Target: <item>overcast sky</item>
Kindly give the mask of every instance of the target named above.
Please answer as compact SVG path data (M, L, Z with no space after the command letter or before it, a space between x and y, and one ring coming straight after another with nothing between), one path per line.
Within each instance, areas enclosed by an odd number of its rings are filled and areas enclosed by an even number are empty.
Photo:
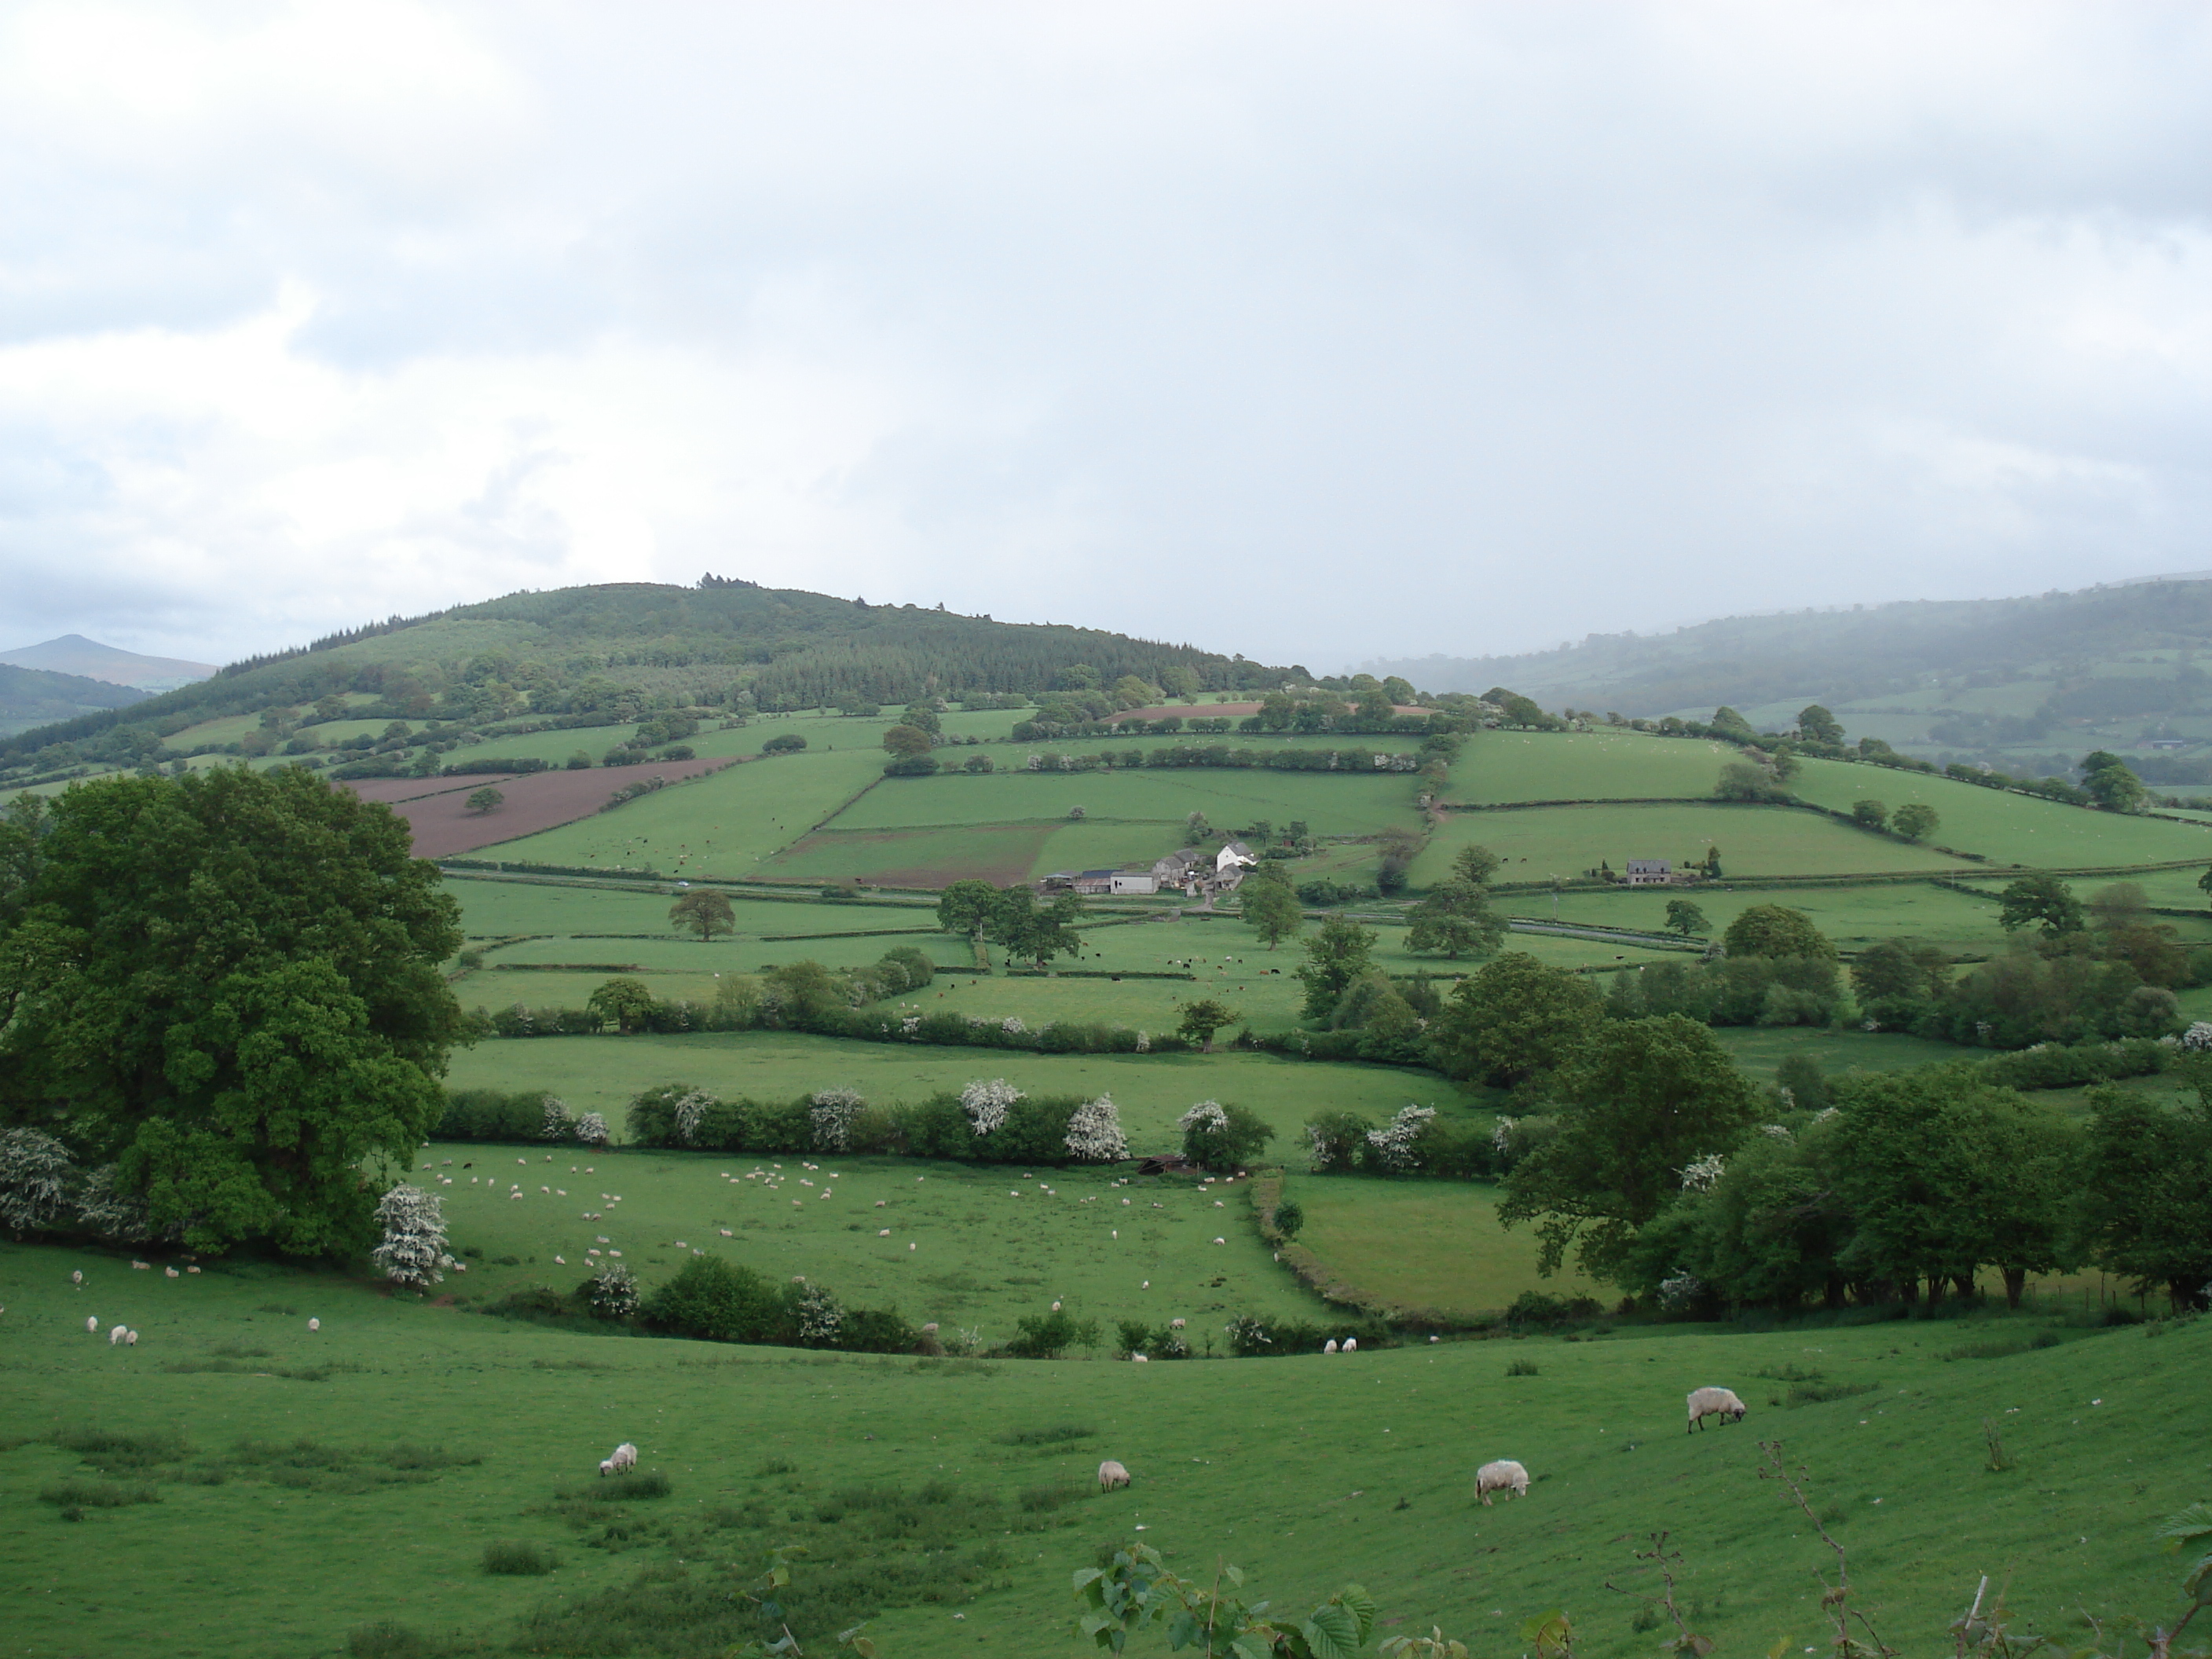
M0 10L0 649L72 630L135 648L219 661L376 617L541 586L721 574L849 596L1108 627L1330 670L1378 654L1498 652L1754 609L2030 592L2212 563L2212 10L2198 4L1394 4L893 3L138 5L66 0Z

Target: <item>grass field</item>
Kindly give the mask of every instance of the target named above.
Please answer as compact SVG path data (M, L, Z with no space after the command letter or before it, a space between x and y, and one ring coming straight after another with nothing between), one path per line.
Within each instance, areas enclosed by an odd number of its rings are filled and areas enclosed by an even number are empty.
M1849 950L1891 937L1924 939L1953 951L2002 948L2005 937L1997 924L1996 886L1984 899L1924 883L1888 883L1790 890L1732 890L1724 883L1686 890L1658 887L1563 893L1559 913L1564 922L1662 930L1668 902L1686 898L1702 910L1717 936L1746 907L1778 902L1805 913L1824 933ZM1504 906L1510 913L1549 918L1550 906L1542 895L1512 895Z
M1496 1189L1467 1183L1293 1175L1285 1182L1285 1196L1296 1198L1306 1218L1297 1241L1326 1262L1339 1279L1383 1296L1395 1305L1468 1317L1503 1308L1524 1291L1540 1291L1560 1296L1592 1295L1610 1304L1619 1295L1571 1270L1545 1279L1537 1272L1535 1240L1528 1228L1506 1231L1495 1218Z
M1814 804L1847 811L1860 799L1878 799L1893 810L1911 801L1928 805L1938 812L1942 823L1930 840L2000 862L2045 868L2089 867L2189 859L2212 860L2212 829L2150 817L2100 812L1923 774L1838 762L1805 760L1792 792Z
M1370 775L1209 769L1146 769L1079 773L1018 771L888 780L832 821L837 830L1062 821L1079 805L1093 819L1133 820L1168 826L1177 835L1191 811L1202 810L1214 827L1234 831L1265 817L1279 830L1293 820L1305 820L1315 836L1370 834L1391 824L1414 824L1411 783L1404 775Z
M1607 1592L1604 1582L1643 1587L1629 1553L1660 1528L1684 1553L1683 1607L1725 1653L1801 1648L1823 1640L1811 1574L1826 1558L1759 1468L1758 1439L1778 1437L1813 1470L1811 1499L1849 1550L1858 1602L1893 1646L1931 1652L1984 1572L2006 1583L2014 1613L2049 1629L2080 1608L2178 1617L2179 1564L2149 1536L2153 1522L2203 1494L2199 1378L2212 1368L2212 1323L2059 1335L2057 1346L2027 1348L2047 1320L1800 1327L1744 1336L1677 1327L1585 1340L1447 1344L1340 1357L1167 1364L923 1362L574 1336L383 1295L361 1282L248 1263L172 1281L96 1256L29 1247L0 1255L9 1384L0 1475L0 1562L11 1651L27 1657L125 1652L293 1659L343 1652L348 1632L380 1619L505 1649L536 1608L559 1620L653 1572L650 1607L796 1536L820 1541L787 1602L802 1626L841 1558L911 1564L860 1524L823 1528L841 1488L942 1486L939 1571L875 1575L917 1598L871 1626L887 1656L1074 1656L1067 1574L1133 1528L1194 1575L1224 1556L1252 1574L1251 1593L1299 1610L1354 1578L1376 1595L1386 1634L1441 1626L1484 1652L1516 1653L1521 1621L1565 1607L1588 1655L1648 1650L1638 1598ZM671 1483L665 1499L602 1499L592 1464L624 1437ZM1744 1425L1685 1437L1682 1394L1715 1381L1733 1384L1753 1407ZM1470 1472L1497 1455L1520 1458L1536 1479L1527 1500L1477 1507ZM558 1564L539 1578L485 1575L479 1560L495 1541L538 1545ZM63 1522L41 1491L131 1492L155 1498ZM1111 1496L1085 1486L1102 1455L1127 1462L1137 1482ZM139 1328L142 1346L118 1350L82 1329L85 1316ZM990 1261L947 1266L985 1277L1008 1244L984 1221L967 1231ZM1855 1396L1787 1407L1784 1372ZM2000 1425L2013 1470L1987 1473L1983 1419ZM611 1654L629 1645L584 1640L560 1650ZM675 1649L719 1652L744 1632ZM1944 1359L1978 1343L2009 1357Z
M1550 734L1494 730L1470 735L1453 764L1446 799L1480 804L1575 799L1683 799L1711 795L1724 765L1739 753L1732 746L1707 740L1659 738L1630 732Z
M1707 845L1718 845L1725 874L1739 878L1862 873L1973 868L1960 860L1787 806L1714 804L1563 806L1451 814L1414 863L1410 875L1418 887L1446 878L1452 855L1463 845L1486 845L1504 861L1496 878L1501 883L1575 878L1607 862L1618 872L1630 858L1702 859Z
M807 752L722 770L701 782L645 796L612 811L487 848L480 856L514 861L591 867L654 867L667 872L739 878L752 876L761 862L836 811L841 805L881 776L881 752L858 749Z

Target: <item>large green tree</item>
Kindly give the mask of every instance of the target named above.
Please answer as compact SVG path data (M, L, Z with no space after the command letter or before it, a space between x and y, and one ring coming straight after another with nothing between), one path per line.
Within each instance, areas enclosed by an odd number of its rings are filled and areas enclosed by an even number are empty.
M1304 914L1283 865L1279 861L1265 861L1238 888L1239 915L1265 940L1270 951L1275 950L1282 939L1296 935L1303 928Z
M1463 956L1486 956L1494 952L1506 933L1505 923L1490 908L1486 889L1472 882L1457 878L1442 882L1409 911L1408 948L1415 951L1439 953L1454 960Z
M1540 1244L1540 1271L1553 1273L1572 1249L1583 1270L1606 1280L1620 1278L1640 1231L1681 1191L1685 1170L1702 1157L1732 1147L1758 1115L1754 1090L1706 1027L1677 1014L1645 1019L1608 1022L1583 1042L1554 1081L1559 1132L1513 1169L1498 1213L1503 1224L1534 1221Z
M295 1254L358 1249L368 1240L375 1196L362 1171L370 1159L410 1158L442 1107L439 1082L461 1014L439 969L461 943L457 911L432 865L413 859L404 823L304 771L221 769L177 778L127 778L78 785L46 806L18 805L0 829L0 1112L62 1132L91 1158L116 1161L125 1190L148 1201L154 1224L205 1251L263 1239Z
M2181 1068L2197 1090L2195 1098L2169 1107L2134 1091L2107 1085L2090 1091L2087 1158L2081 1172L2082 1238L2090 1259L2105 1270L2130 1278L2139 1290L2164 1289L2176 1311L2206 1307L2212 1280L2212 1079L2202 1057L2191 1057Z
M2048 939L2082 931L2086 923L2083 908L2069 886L2057 876L2039 874L2021 878L2007 885L2000 896L1999 925L2008 933L2033 925Z
M1722 937L1726 951L1730 957L1801 957L1834 961L1835 949L1803 912L1779 905L1760 904L1747 907L1730 923Z
M999 891L983 923L983 937L1000 945L1009 957L1027 960L1042 969L1056 955L1079 956L1082 939L1073 927L1084 913L1081 900L1072 893L1062 893L1041 906L1032 888L1018 883Z
M1308 960L1295 971L1305 988L1304 1017L1311 1020L1328 1018L1348 988L1367 971L1377 936L1375 932L1338 915L1325 917L1318 934L1304 944Z
M1525 952L1508 952L1488 963L1455 987L1436 1030L1439 1052L1451 1073L1503 1086L1523 1084L1554 1073L1602 1021L1602 1000L1584 978L1545 964Z
M720 891L707 888L692 888L681 894L670 907L669 917L672 927L682 931L696 931L702 943L709 941L715 934L734 933L736 915L728 896Z

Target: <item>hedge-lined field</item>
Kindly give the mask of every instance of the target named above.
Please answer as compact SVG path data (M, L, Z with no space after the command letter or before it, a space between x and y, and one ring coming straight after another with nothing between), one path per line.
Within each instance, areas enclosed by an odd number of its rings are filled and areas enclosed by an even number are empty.
M980 1078L1004 1077L1033 1096L1112 1094L1134 1154L1169 1151L1181 1145L1174 1122L1194 1103L1208 1098L1247 1105L1276 1126L1271 1158L1296 1154L1304 1121L1326 1110L1352 1109L1384 1121L1409 1101L1469 1115L1474 1111L1454 1085L1437 1076L1389 1067L1294 1060L1263 1054L1050 1055L1028 1052L857 1042L780 1031L536 1038L487 1042L454 1054L447 1081L450 1087L545 1091L562 1097L575 1112L599 1111L618 1126L630 1100L641 1090L678 1081L696 1085L722 1096L787 1098L830 1087L854 1086L870 1099L918 1101Z
M2163 1330L2069 1331L2034 1318L1716 1334L1689 1327L1595 1339L1426 1345L1335 1358L1149 1364L917 1361L573 1335L380 1295L366 1283L246 1263L172 1281L100 1257L34 1246L0 1255L10 1376L8 1449L0 1453L0 1558L9 1564L10 1644L25 1653L136 1652L262 1659L343 1653L349 1632L380 1620L504 1651L535 1608L569 1652L621 1652L640 1636L624 1610L670 1607L686 1582L723 1607L731 1561L749 1578L770 1544L817 1542L787 1602L813 1649L814 1620L867 1605L832 1601L842 1560L915 1598L876 1618L869 1633L896 1659L1079 1655L1067 1580L1102 1542L1141 1535L1194 1575L1224 1557L1251 1574L1249 1593L1302 1611L1349 1580L1365 1583L1391 1633L1438 1626L1482 1651L1514 1652L1522 1621L1564 1607L1589 1654L1644 1651L1638 1598L1615 1595L1647 1533L1664 1528L1686 1557L1680 1595L1698 1629L1730 1653L1823 1640L1810 1576L1827 1558L1759 1468L1759 1440L1776 1437L1813 1470L1812 1500L1848 1547L1856 1593L1892 1646L1929 1651L1988 1572L2021 1620L2051 1630L2078 1607L2177 1617L2181 1563L2149 1536L2154 1522L2200 1496L2195 1379L2212 1368L2212 1321ZM927 1559L860 1527L825 1527L859 1486L911 1507L927 1482ZM1743 1425L1686 1437L1682 1395L1711 1382L1735 1385L1752 1408ZM614 1498L593 1466L623 1438L669 1483L665 1498ZM1495 1455L1521 1459L1535 1478L1528 1498L1483 1509L1472 1500L1474 1467ZM1006 1279L1000 1225L980 1219L943 1271ZM40 1492L143 1487L155 1499L64 1521ZM480 1563L493 1543L534 1545L558 1564L544 1577L487 1576ZM116 1350L82 1328L85 1313L139 1328L141 1346ZM1091 1474L1109 1455L1134 1472L1129 1490L1101 1496ZM1983 1419L1997 1424L2014 1469L1989 1474ZM751 1632L693 1632L681 1650L720 1652ZM617 1595L648 1571L664 1577L642 1601Z
M1280 830L1294 820L1306 821L1316 836L1372 834L1391 824L1413 826L1413 779L1402 773L1278 772L1260 769L1115 769L1081 772L1001 770L987 775L890 779L832 820L836 830L1060 821L1079 805L1091 817L1153 822L1176 836L1191 811L1202 811L1214 828L1234 831L1263 817ZM1005 767L1011 757L1005 751L981 749ZM1158 740L1133 744L1146 750L1166 745ZM963 750L942 751L957 762Z
M1486 845L1504 860L1495 878L1502 883L1579 878L1583 871L1607 863L1619 873L1630 858L1664 859L1677 864L1703 854L1708 843L1719 846L1724 877L1753 878L1954 869L1967 872L1977 866L1924 847L1867 832L1797 808L1712 802L1709 805L1613 805L1549 807L1452 813L1413 864L1411 879L1419 887L1443 879L1459 847Z
M1576 734L1489 731L1470 734L1453 767L1448 799L1479 803L1579 799L1682 799L1711 795L1726 763L1742 757L1734 746L1707 739L1668 738L1631 732L1603 731Z
M2147 817L2111 814L1905 769L1808 759L1790 789L1808 802L1848 812L1858 799L1878 799L1892 809L1912 801L1936 809L1942 823L1930 840L1982 855L1994 863L2051 868L2089 867L2189 859L2212 861L2212 829Z
M611 811L483 849L477 857L570 866L652 867L665 873L749 878L762 862L836 811L842 802L880 776L883 756L879 748L839 745L724 769L702 781L647 795ZM599 771L611 791L643 768Z

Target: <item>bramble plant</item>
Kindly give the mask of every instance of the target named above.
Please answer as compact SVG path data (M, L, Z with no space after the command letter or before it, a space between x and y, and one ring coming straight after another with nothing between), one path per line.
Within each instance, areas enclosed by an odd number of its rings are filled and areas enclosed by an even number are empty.
M1243 1573L1235 1565L1220 1562L1210 1589L1179 1577L1168 1568L1159 1553L1146 1544L1133 1543L1116 1550L1107 1567L1080 1570L1073 1575L1073 1592L1081 1607L1076 1626L1099 1650L1121 1654L1131 1633L1163 1625L1171 1650L1191 1650L1208 1659L1341 1659L1364 1645L1376 1620L1376 1604L1362 1587L1350 1584L1299 1621L1266 1619L1268 1603L1249 1604L1221 1591L1225 1580L1232 1590L1243 1588Z

